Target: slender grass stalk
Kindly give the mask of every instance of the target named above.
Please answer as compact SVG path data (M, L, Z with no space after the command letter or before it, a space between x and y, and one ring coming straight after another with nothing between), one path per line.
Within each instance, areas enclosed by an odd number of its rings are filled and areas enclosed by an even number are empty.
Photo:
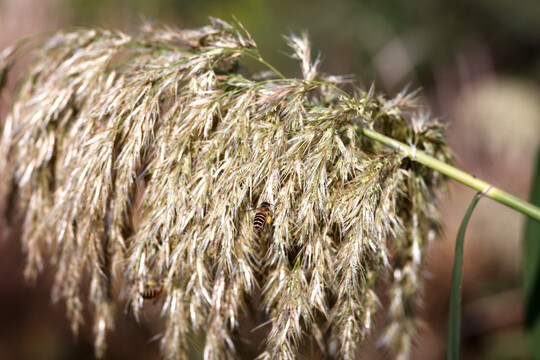
M497 201L534 219L540 221L540 208L534 205L520 199L494 186L446 163L436 159L422 151L416 150L412 147L368 128L363 127L359 130L367 137L376 140L392 148L401 152L406 156L418 162L484 194L487 197Z
M243 51L243 54L259 62L267 67L282 79L286 79L286 77L276 68L271 64L261 57L259 53L248 50L244 50L246 51Z
M534 359L540 358L540 327L540 303L539 299L540 295L540 221L531 219L526 222L523 238L523 282L525 326L525 330L529 351L529 355ZM532 181L530 193L530 198L531 203L540 205L540 147L537 152L535 171Z

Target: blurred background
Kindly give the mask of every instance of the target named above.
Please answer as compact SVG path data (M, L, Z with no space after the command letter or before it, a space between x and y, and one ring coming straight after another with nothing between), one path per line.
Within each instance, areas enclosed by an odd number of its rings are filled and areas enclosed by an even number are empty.
M417 1L305 0L290 1L172 0L0 0L0 50L21 37L70 25L100 26L134 33L139 25L148 20L184 28L206 26L209 15L232 22L232 14L248 29L260 47L263 57L290 77L300 75L297 63L284 55L289 52L281 35L308 31L315 51L322 54L322 71L331 74L353 74L363 87L375 84L377 90L393 95L407 86L422 89L422 102L447 124L450 143L455 152L455 165L523 199L528 198L533 163L540 141L540 1L522 0ZM521 279L521 237L525 217L485 198L480 203L468 229L465 247L463 297L463 359L528 359L522 330ZM53 269L47 269L35 285L26 285L23 280L24 259L15 230L0 246L0 359L93 359L90 323L75 337L71 335L62 304L51 305L50 297ZM446 321L454 245L458 226L475 192L452 182L449 196L442 201L445 233L427 254L427 278L421 311L425 323L413 353L412 359L443 359L446 339ZM138 325L128 317L119 317L115 331L110 337L106 359L159 359L158 341L150 341L156 330L154 321L147 319ZM364 350L364 358L384 359L384 353L375 346L376 334Z

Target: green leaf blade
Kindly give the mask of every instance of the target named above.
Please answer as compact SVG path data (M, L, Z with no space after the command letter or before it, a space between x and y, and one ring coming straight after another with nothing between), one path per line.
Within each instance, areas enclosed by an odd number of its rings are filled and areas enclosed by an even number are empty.
M468 225L469 220L476 205L483 194L478 192L473 199L461 223L456 242L455 253L452 277L450 300L449 308L448 325L447 343L446 360L452 360L459 359L460 351L461 327L461 302L463 253L465 232Z
M524 282L525 329L528 347L532 358L540 358L540 318L540 221L531 218L527 218L526 222L523 242ZM536 205L540 205L540 148L537 157L536 168L531 187L530 198L530 202Z

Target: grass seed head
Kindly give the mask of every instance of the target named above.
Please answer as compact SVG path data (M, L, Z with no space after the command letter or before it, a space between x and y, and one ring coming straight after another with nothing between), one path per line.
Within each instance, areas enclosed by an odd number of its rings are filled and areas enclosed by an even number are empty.
M297 359L314 340L323 353L345 359L355 359L362 340L370 332L379 303L375 291L380 278L391 273L389 326L384 338L397 354L407 356L415 326L414 305L421 291L424 249L440 226L435 208L437 191L445 185L442 176L362 136L357 129L367 126L448 162L449 156L442 126L419 108L413 95L405 91L390 99L370 91L357 90L355 96L347 96L335 86L348 79L319 74L319 57L313 62L307 36L290 36L287 41L301 65L303 79L258 79L242 72L237 62L247 55L264 63L253 40L243 27L212 18L210 25L193 31L145 25L138 36L97 29L64 30L34 46L33 56L5 121L0 146L0 187L4 200L15 183L25 211L23 245L28 255L26 274L35 278L47 258L57 266L53 297L64 300L75 332L83 320L83 304L92 304L96 355L105 354L105 335L113 326L113 312L118 293L127 294L135 314L144 306L133 286L148 278L161 282L163 289L162 313L166 323L162 339L163 355L168 358L187 358L190 337L205 333L202 350L206 358L233 358L237 355L238 333L249 307L263 313L266 336L260 358ZM254 230L252 209L265 200L272 205L272 221L260 232ZM7 49L0 56L1 79L9 69L14 51Z

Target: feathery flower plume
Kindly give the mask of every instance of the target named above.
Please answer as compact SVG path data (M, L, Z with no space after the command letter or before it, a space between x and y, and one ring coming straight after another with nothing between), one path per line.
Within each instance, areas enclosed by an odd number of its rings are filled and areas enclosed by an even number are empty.
M359 128L369 127L447 162L450 157L441 126L418 107L414 95L404 92L391 99L360 89L351 97L337 87L348 79L320 74L318 58L313 62L307 35L286 39L302 69L303 78L284 78L260 57L256 43L239 23L235 26L213 18L210 25L193 31L146 25L138 36L97 29L64 30L37 45L4 124L0 147L0 193L5 213L7 195L16 190L25 213L23 246L28 258L25 275L33 280L49 260L57 267L53 298L64 301L75 333L83 321L83 306L92 308L96 353L99 358L106 350L106 334L113 326L115 304L126 300L136 316L145 304L140 294L149 283L159 283L159 304L166 327L160 339L165 358L187 358L191 339L202 336L205 359L237 358L240 333L251 308L261 312L266 337L259 349L259 359L297 359L314 343L320 353L333 358L356 359L362 340L370 333L379 303L380 279L390 275L388 327L382 340L401 358L408 358L417 321L413 312L421 290L424 250L439 228L435 193L445 186L443 176L361 135ZM271 76L248 75L237 63L247 56L271 67ZM0 53L0 80L4 78L20 46ZM255 209L264 201L272 204L261 230L254 229Z

